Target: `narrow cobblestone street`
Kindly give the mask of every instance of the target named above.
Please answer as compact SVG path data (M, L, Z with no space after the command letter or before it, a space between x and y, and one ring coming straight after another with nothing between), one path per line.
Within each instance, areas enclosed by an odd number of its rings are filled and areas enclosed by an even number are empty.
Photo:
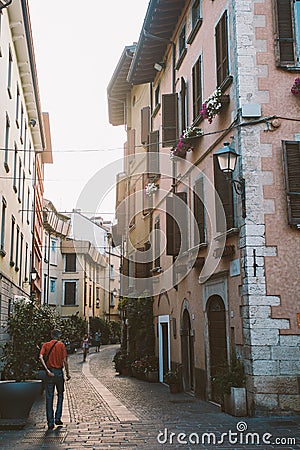
M104 449L108 448L149 449L197 448L208 449L271 449L275 448L286 449L300 449L300 416L252 418L236 418L224 413L216 406L186 394L170 394L167 386L157 383L150 383L131 378L116 375L112 362L117 346L106 346L97 354L92 348L87 363L82 363L82 353L71 355L69 359L72 378L66 385L63 418L64 426L58 427L53 431L48 432L45 418L44 395L37 401L32 409L29 421L23 430L0 430L0 450L13 449L23 450L44 449ZM295 443L287 440L295 437ZM222 433L229 433L224 435L222 444ZM248 433L248 444L245 442Z

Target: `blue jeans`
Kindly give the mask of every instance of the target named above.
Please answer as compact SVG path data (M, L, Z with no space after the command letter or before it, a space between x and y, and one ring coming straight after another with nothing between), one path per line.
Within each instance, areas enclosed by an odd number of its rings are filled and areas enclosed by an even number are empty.
M53 377L47 376L45 384L46 402L46 409L47 421L49 426L53 425L55 421L61 420L62 412L63 399L64 385L64 378L62 369L58 369L52 368L50 371L56 375ZM56 411L54 416L53 404L54 400L54 392L56 386L56 388L58 397L57 402Z

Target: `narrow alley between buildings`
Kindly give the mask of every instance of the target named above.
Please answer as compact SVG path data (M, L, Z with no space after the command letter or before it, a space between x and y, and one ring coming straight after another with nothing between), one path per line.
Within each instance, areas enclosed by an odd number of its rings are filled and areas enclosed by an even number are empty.
M222 412L218 406L205 402L185 393L170 394L167 386L157 383L151 383L117 375L113 366L112 359L118 346L110 345L101 348L99 354L92 348L86 363L82 362L81 352L70 356L69 360L72 378L66 385L63 415L63 427L57 427L52 431L48 431L45 417L44 394L33 406L28 424L21 430L0 430L0 450L13 449L19 450L50 449L104 449L108 448L149 449L197 448L210 449L246 449L251 450L255 448L268 449L276 448L285 449L300 449L300 416L252 418L236 418Z

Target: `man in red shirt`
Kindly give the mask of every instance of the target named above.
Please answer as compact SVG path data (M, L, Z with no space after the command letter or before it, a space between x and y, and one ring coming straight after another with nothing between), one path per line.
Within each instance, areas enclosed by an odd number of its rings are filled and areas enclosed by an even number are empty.
M63 400L64 382L63 368L65 368L66 374L66 380L70 379L67 357L67 353L66 348L63 342L59 341L61 334L59 330L53 330L51 334L52 336L52 340L43 344L39 357L47 373L45 385L46 399L46 412L48 425L48 429L50 430L54 429L54 423L57 425L64 425L61 420ZM54 392L56 386L58 396L55 417L54 414L53 406L54 398Z

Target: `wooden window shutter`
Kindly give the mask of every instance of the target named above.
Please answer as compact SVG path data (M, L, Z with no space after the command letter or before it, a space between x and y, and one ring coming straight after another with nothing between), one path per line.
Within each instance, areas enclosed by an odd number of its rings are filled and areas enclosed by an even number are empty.
M285 172L286 182L286 187L288 210L288 220L290 225L300 225L300 143L295 141L283 141L283 151Z
M159 131L158 130L151 132L149 135L149 145L148 149L149 149L147 162L148 166L148 171L149 177L157 177L159 174Z
M133 159L135 154L135 129L130 129L128 130L127 131L127 150L130 163Z
M183 201L187 206L187 192L180 192L182 193L177 193L172 197L166 197L166 223L167 245L167 255L177 256L181 249L181 252L187 249L188 239L187 241L188 225L187 207L182 204Z
M217 77L217 84L219 87L229 74L229 70L228 47L228 39L227 16L227 12L225 11L222 17L216 27L215 33L216 39L216 55Z
M187 127L186 107L187 93L186 87L186 83L183 77L181 79L180 104L180 127L181 131L185 130Z
M151 201L150 197L145 194L142 198L143 204L143 215L145 215L149 213L151 209ZM143 187L145 188L148 182L148 175L149 174L145 173L143 175Z
M194 235L195 237L194 241L194 245L198 245L205 242L205 210L203 201L204 197L204 188L203 177L202 179L197 180L194 187L193 199L194 207L194 211L195 231Z
M192 74L193 96L193 117L194 121L197 118L202 107L202 88L201 69L201 56L193 67L192 70Z
M161 263L160 262L160 236L158 236L160 230L160 221L158 220L157 219L154 225L154 229L158 232L156 235L155 233L154 250L154 267L160 267Z
M215 188L216 192L219 196L223 206L226 219L226 226L228 230L234 227L234 212L233 191L231 183L227 181L224 173L220 170L218 161L216 156L214 156L214 178ZM216 212L216 227L217 231L224 231L222 228L223 221L219 211L217 207Z
M296 61L295 54L295 47L293 27L293 10L294 0L275 0L276 9L277 35L277 61L278 65L284 66L289 65L295 65Z
M178 96L176 92L172 94L164 94L162 97L162 147L170 147L176 143L178 139Z
M150 107L148 106L141 109L141 142L143 145L147 145L148 143L148 139L150 131Z

